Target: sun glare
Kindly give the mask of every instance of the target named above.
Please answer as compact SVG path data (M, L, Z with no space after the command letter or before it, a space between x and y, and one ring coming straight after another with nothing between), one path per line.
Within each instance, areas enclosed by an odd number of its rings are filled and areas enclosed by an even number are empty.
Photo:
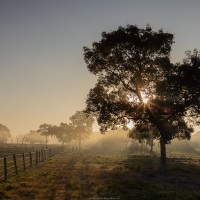
M143 103L145 104L150 100L146 97L145 93L142 92L141 95ZM132 102L130 103L134 102L134 97L130 95L127 95L128 101L128 102ZM139 100L135 100L138 102L139 104Z
M148 101L149 100L144 93L141 94L143 102L145 105Z
M128 128L131 129L134 127L134 124L131 120L127 125Z

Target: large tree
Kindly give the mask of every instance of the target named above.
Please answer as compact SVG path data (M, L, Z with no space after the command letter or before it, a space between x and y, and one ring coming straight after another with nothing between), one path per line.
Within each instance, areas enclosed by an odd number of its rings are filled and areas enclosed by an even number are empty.
M120 126L126 128L128 123L133 122L136 130L140 128L141 124L148 129L155 128L159 134L155 136L160 140L161 154L161 168L162 172L166 172L166 148L165 144L170 142L170 140L176 137L183 138L190 138L190 134L192 130L185 119L185 115L188 108L181 100L181 93L177 96L177 92L169 93L169 87L175 88L176 84L173 83L174 73L177 73L177 66L170 63L170 55L171 47L173 43L174 35L163 31L164 30L155 31L148 25L144 29L130 24L125 27L120 27L116 30L109 32L103 32L101 41L92 43L92 48L84 47L84 58L88 69L91 73L95 74L98 78L96 86L91 90L86 101L87 105L86 110L96 116L100 129L102 133Z
M92 128L94 121L93 117L82 111L77 111L75 114L70 117L70 122L71 130L72 128L73 139L77 140L79 145L79 149L81 149L81 142L85 140L86 139L88 139L92 132Z

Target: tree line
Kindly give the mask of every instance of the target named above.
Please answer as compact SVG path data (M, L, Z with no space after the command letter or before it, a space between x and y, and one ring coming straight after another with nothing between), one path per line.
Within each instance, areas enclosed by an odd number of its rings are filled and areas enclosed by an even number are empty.
M45 123L40 125L38 130L36 131L42 134L41 135L46 137L46 144L47 146L47 141L49 136L55 136L58 140L58 141L62 143L62 145L70 143L73 139L74 140L78 141L78 148L81 149L81 142L89 138L89 137L92 132L92 127L94 122L94 118L83 111L77 111L76 113L69 118L70 122L69 124L61 122L59 126L48 124Z
M36 143L46 144L46 149L47 147L48 141L48 137L55 137L62 145L67 144L74 140L78 141L78 148L81 148L81 142L89 138L89 137L92 132L92 127L94 122L94 118L83 111L77 111L76 113L69 118L70 123L65 123L61 122L59 126L55 125L44 123L39 126L38 130L30 130L30 132L24 135L22 139L22 144L26 142L27 142L33 145ZM7 142L11 137L10 130L4 125L0 124L0 142L3 143L7 143Z

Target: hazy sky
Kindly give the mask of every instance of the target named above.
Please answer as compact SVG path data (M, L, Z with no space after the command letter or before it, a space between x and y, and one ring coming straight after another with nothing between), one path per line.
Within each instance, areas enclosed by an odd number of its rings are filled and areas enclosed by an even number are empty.
M200 28L199 24L200 14L200 0L0 0L0 123L5 125L10 129L12 134L24 134L32 130L37 130L40 124L45 123L50 123L58 126L60 122L68 122L69 117L79 110L84 109L86 98L90 88L94 87L95 81L95 77L87 71L86 65L83 58L83 46L91 46L92 42L101 40L101 32L114 30L121 26L129 24L137 25L143 29L148 22L156 31L161 28L165 31L175 34L175 42L171 56L174 63L180 61L184 58L186 50L200 49Z

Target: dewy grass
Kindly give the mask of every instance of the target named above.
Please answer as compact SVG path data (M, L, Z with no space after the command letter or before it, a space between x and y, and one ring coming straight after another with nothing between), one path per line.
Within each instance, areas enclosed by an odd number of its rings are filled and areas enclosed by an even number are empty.
M181 161L176 162L176 161L169 160L169 172L168 176L164 176L158 173L157 169L158 169L159 162L158 158L154 158L141 156L120 154L104 154L88 152L65 152L67 153L60 154L24 172L19 173L19 175L10 179L6 182L2 182L0 185L0 199L35 199L39 200L52 199L59 200L70 199L68 200L77 199L85 200L84 199L110 198L119 200L135 199L156 199L162 200L169 199L179 199L183 200L190 199L198 199L200 196L200 171L199 162L195 162L191 161L186 163Z

